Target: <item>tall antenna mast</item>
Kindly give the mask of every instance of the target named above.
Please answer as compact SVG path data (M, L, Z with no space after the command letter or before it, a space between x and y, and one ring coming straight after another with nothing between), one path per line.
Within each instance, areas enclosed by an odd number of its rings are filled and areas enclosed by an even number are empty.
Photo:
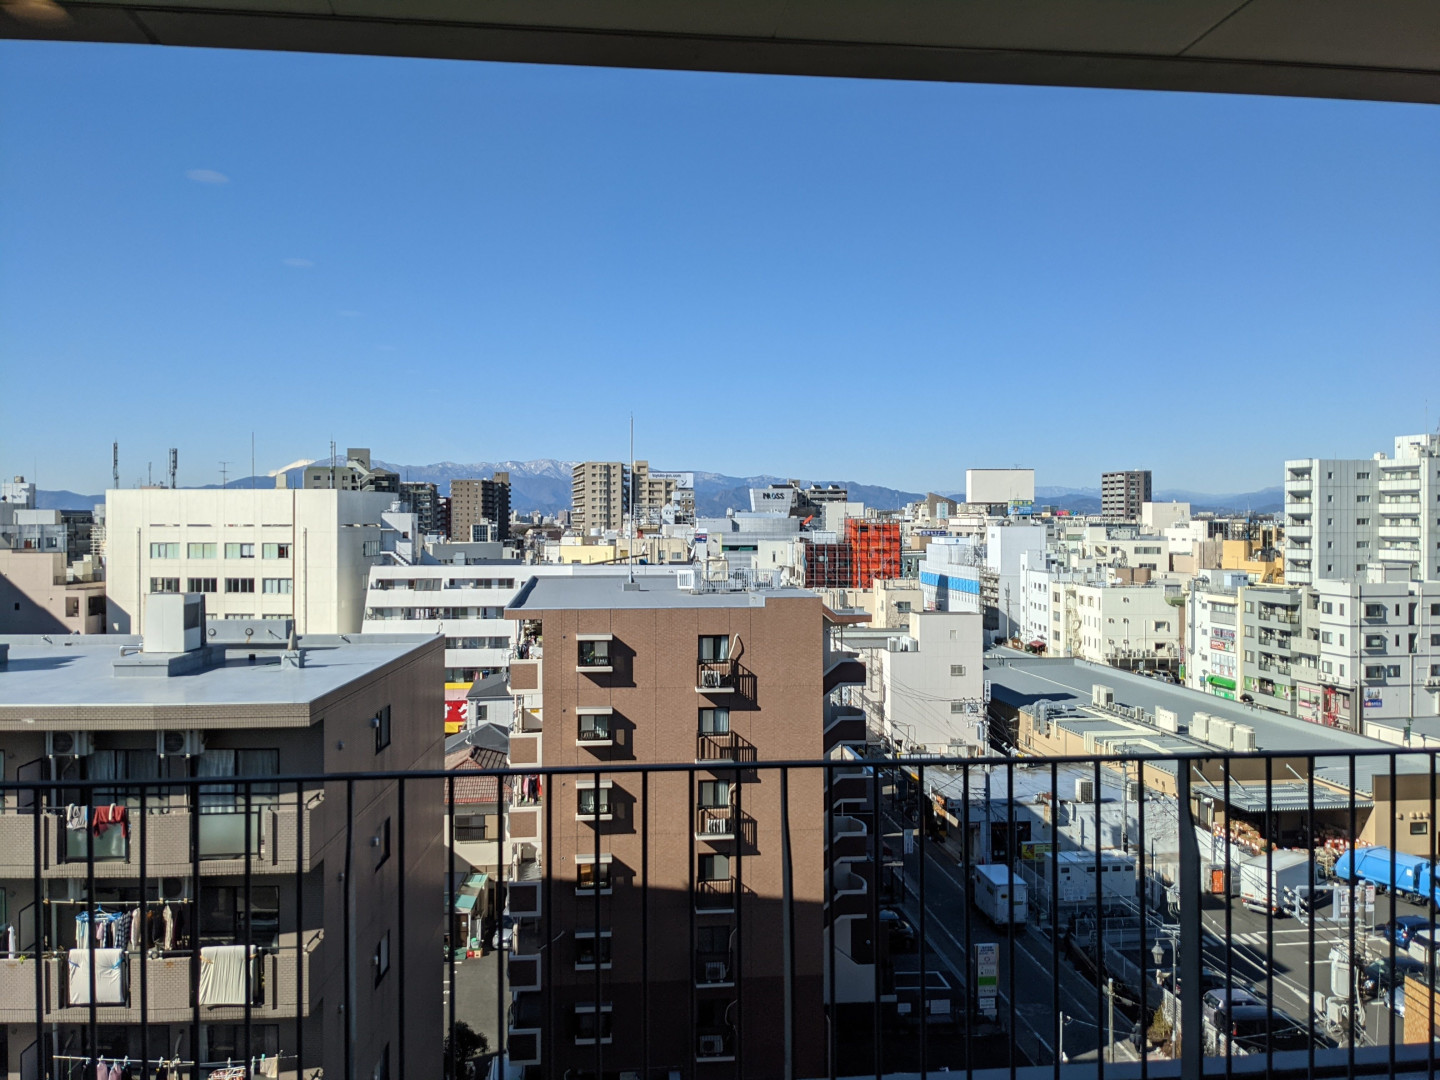
M253 490L256 482L255 455L255 435L252 430L251 463L251 486Z
M118 490L120 485L118 462L118 441L112 442L112 473L113 487Z
M178 448L169 448L169 455L168 469L169 473L169 487L174 490L177 486Z
M628 495L630 514L629 545L630 581L634 582L635 549L638 531L636 516L638 509L636 496L637 482L635 466L634 439L634 420L632 411L630 415L630 488Z
M221 461L220 463L222 476L222 483L221 487L223 491L228 485L227 475L228 476L227 468L229 463L228 461Z

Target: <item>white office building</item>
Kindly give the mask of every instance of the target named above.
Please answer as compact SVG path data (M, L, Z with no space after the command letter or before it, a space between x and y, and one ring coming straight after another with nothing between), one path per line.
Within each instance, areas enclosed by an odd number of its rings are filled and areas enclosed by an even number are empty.
M272 489L185 489L139 488L106 492L106 563L108 632L144 633L143 599L151 593L205 593L207 617L222 619L295 619L297 632L312 634L359 633L361 626L369 569L406 538L402 526L387 525L384 518L397 499L392 493L332 490Z

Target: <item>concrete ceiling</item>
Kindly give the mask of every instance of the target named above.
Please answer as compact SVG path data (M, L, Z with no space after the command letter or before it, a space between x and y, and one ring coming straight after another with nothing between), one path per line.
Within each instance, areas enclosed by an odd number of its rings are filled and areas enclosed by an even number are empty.
M68 23L25 16L51 0L0 0L0 37L717 71L1242 93L1440 103L1440 0L155 0L62 0Z

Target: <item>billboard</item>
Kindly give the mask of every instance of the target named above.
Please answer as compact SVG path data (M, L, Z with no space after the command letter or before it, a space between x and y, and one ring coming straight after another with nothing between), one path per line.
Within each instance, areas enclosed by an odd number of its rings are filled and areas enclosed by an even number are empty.
M666 471L650 470L648 474L651 479L666 480L674 480L676 489L685 490L694 490L694 472Z
M1010 468L1006 469L967 469L965 476L965 501L970 503L1007 505L1013 502L1033 505L1035 495L1034 484L1034 470L1026 468Z

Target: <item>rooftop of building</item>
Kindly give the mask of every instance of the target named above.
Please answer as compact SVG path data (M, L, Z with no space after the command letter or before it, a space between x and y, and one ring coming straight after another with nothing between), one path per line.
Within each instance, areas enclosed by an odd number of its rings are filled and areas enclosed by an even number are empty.
M705 608L764 607L770 600L818 598L815 593L797 588L729 589L698 591L680 587L679 576L638 576L632 581L628 574L565 577L531 577L506 608L506 613L524 614L549 610Z
M1277 751L1324 759L1326 755L1384 748L1386 744L1356 733L1316 724L1155 679L1072 658L1039 658L1001 649L986 655L985 670L994 700L1026 710L1043 699L1077 714L1052 717L1074 731L1119 730L1120 723L1088 712L1093 684L1102 684L1113 689L1116 704L1141 709L1153 714L1158 707L1175 712L1182 727L1188 727L1196 710L1255 730L1256 751ZM1156 729L1145 733L1146 740L1178 753L1212 750L1217 754L1228 753L1182 733L1170 733ZM1356 757L1357 791L1373 792L1373 776L1391 768L1387 756ZM1334 765L1317 760L1316 777L1348 788L1348 762L1336 759ZM1397 762L1398 772L1423 771L1422 759L1401 757Z
M8 645L8 658L0 667L0 722L25 719L12 714L17 710L55 708L151 707L284 706L310 705L387 666L429 648L441 649L441 639L432 636L370 634L360 635L304 635L297 640L304 657L303 666L282 665L280 644L270 648L237 646L217 649L216 661L184 674L126 677L116 674L123 647L133 655L143 638L129 635L20 635L0 637L0 644Z

